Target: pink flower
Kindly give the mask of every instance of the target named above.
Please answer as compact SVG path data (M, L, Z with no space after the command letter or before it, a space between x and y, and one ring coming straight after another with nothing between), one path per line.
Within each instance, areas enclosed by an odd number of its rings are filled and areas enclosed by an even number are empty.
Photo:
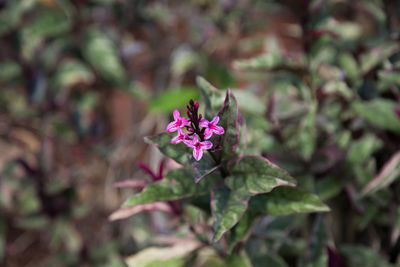
M173 113L174 121L168 124L167 128L165 129L169 132L174 132L186 126L190 125L190 121L187 118L181 117L179 111L175 109Z
M219 121L219 116L215 116L210 123L208 120L201 120L199 125L206 128L204 133L204 137L205 139L209 139L212 135L214 133L220 135L224 134L224 128L216 125Z
M202 158L203 154L203 150L205 150L210 149L213 145L210 141L206 141L200 142L196 136L193 136L193 140L184 140L183 142L189 147L194 148L193 153L193 157L198 161Z
M172 138L170 142L174 144L177 144L183 141L184 141L189 138L188 134L187 134L182 131L183 130L179 128L177 129L178 135L173 138Z

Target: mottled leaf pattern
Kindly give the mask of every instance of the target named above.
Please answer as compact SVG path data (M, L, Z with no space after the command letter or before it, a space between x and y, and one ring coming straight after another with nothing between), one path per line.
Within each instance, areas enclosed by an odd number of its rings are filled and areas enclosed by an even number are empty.
M165 132L155 136L147 137L145 139L146 142L156 145L161 152L165 155L173 159L177 162L181 164L186 164L191 160L192 150L183 143L175 144L171 144L171 139L176 136L176 133L169 133Z
M197 185L193 181L193 169L176 169L167 173L166 177L161 181L150 184L145 187L143 191L128 198L123 205L123 207L128 207L141 204L153 203L158 201L175 200L197 196L209 193L214 184L220 181L219 177L211 175L204 179L202 179Z
M273 216L279 216L286 215L294 213L315 212L325 212L331 210L324 204L323 204L317 196L311 193L306 192L294 187L283 186L276 188L269 193L255 196L250 199L249 206L254 211L263 214L267 214Z
M242 196L230 191L226 186L222 185L213 189L212 193L211 208L213 216L214 222L214 231L213 242L217 242L221 238L223 234L234 226L240 219L247 208L248 202L248 197Z
M225 182L227 186L236 192L242 195L253 195L270 192L274 187L285 185L295 185L296 181L285 171L270 162L266 159L259 156L245 156L230 164L231 175L226 178Z

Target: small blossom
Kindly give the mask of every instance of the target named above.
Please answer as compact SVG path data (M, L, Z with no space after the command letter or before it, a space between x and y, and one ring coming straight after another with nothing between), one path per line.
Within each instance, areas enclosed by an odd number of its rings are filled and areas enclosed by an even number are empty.
M193 157L198 161L202 158L203 154L203 150L207 150L211 148L214 145L209 141L202 141L204 142L199 141L197 137L195 136L193 136L193 140L184 140L183 142L189 147L194 148L193 153Z
M177 144L189 138L188 134L185 133L181 130L183 129L178 128L177 131L178 135L172 138L170 142L174 144Z
M209 139L212 135L214 133L220 135L224 134L224 128L216 125L219 121L219 116L215 116L210 123L208 120L204 120L206 119L200 121L200 126L206 128L204 133L204 137L205 139Z
M167 128L165 129L169 132L174 132L186 126L190 125L190 121L187 118L181 117L179 111L175 109L173 113L174 121L168 124Z

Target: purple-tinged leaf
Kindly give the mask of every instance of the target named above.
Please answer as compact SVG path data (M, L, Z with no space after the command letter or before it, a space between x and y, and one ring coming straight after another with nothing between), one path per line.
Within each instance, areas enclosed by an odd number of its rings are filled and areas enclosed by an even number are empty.
M127 207L161 201L167 201L193 197L209 193L212 187L221 180L219 176L214 175L210 175L201 180L198 184L193 183L192 177L194 176L192 169L186 169L175 169L167 173L164 179L146 186L143 191L128 198L123 205L123 207Z
M216 164L214 160L211 155L208 152L204 153L203 158L199 161L194 161L193 165L194 173L194 181L197 185L201 179L217 170L220 166Z
M141 190L149 183L143 180L133 179L126 179L128 180L119 181L114 183L114 187L119 188L132 188Z
M112 221L128 218L129 217L144 211L164 211L172 214L174 212L173 211L170 205L164 202L153 202L155 203L143 204L125 208L121 208L114 212L109 216L109 220Z
M192 152L192 150L182 143L175 144L171 144L171 139L177 134L173 133L165 133L167 132L154 136L144 138L146 142L152 144L157 145L158 149L166 156L171 158L177 162L181 164L185 164L189 162L191 158Z
M249 205L254 212L274 216L278 216L287 215L295 213L322 212L330 211L329 207L322 203L318 196L308 192L303 191L295 187L287 186L281 186L273 189L270 193L253 196L250 200Z
M250 196L258 194L270 192L274 188L279 186L290 185L294 186L296 182L288 173L267 160L267 159L259 156L247 155L233 162L230 162L229 167L231 175L225 179L225 184L232 190L239 194Z
M239 195L228 189L225 185L221 185L214 188L211 194L212 199L211 202L211 208L214 221L214 231L213 242L217 242L221 238L223 234L237 224L248 207L248 203L249 197Z
M205 117L207 120L211 120L215 115L218 110L217 108L218 104L216 100L222 98L222 93L216 88L203 78L201 77L197 77L196 81L199 88L200 88L200 92L205 106Z
M400 177L400 151L399 151L393 155L390 159L383 167L379 174L364 187L361 193L361 195L365 196L374 193L379 190L389 186L393 181Z
M203 244L193 239L186 239L176 240L171 246L152 246L142 249L135 254L126 258L125 262L127 266L139 267L164 266L162 267L180 266L184 266L185 259L195 251L202 247Z
M223 106L218 114L220 118L219 124L224 128L225 132L221 139L222 151L221 160L224 161L231 159L235 152L238 145L240 141L239 127L238 122L239 114L238 105L235 97L230 89L227 89L226 94L225 100Z
M399 52L400 50L400 45L396 42L387 42L366 52L360 56L360 60L361 70L363 74L367 73L387 59L392 55Z

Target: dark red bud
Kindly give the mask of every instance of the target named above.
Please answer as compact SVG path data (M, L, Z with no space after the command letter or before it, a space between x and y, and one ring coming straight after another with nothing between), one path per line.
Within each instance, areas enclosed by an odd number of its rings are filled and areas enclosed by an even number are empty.
M202 118L202 114L199 114L199 120L203 119Z
M199 103L196 101L194 104L195 108L198 109L199 107Z
M189 103L192 107L194 105L194 101L191 99L190 99Z

